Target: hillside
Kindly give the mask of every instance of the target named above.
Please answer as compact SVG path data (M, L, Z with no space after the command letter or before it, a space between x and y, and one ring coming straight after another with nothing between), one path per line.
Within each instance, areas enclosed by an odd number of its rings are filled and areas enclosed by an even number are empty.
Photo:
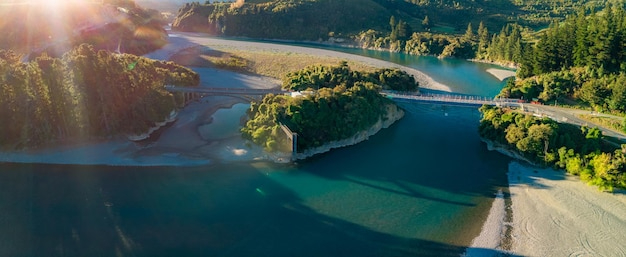
M534 30L544 28L553 20L560 20L573 13L579 6L603 6L603 2L594 0L576 1L563 1L557 5L550 1L522 0L460 0L456 1L442 0L438 1L424 0L289 0L247 0L235 5L231 2L209 3L187 3L181 7L173 24L173 30L206 32L216 35L239 36L262 38L325 40L332 36L352 36L369 29L383 33L391 32L390 17L406 22L409 31L422 32L428 31L438 34L462 34L470 22L476 27L481 21L489 31L498 31L507 23L516 23Z
M307 40L327 39L331 35L358 33L363 28L373 28L382 29L388 22L391 13L380 5L372 1L357 1L349 0L337 1L323 0L319 1L302 0L298 1L271 1L263 3L246 3L239 8L231 7L231 3L197 4L187 4L181 8L172 26L172 30L187 31L201 31L217 35L253 37L258 38L273 38ZM344 12L349 5L352 11Z

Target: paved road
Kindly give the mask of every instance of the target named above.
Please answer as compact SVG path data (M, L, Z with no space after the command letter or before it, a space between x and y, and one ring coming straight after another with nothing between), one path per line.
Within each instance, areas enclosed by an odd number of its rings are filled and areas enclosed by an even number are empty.
M595 123L587 121L577 117L577 115L584 114L591 114L591 112L589 111L567 108L546 105L524 104L523 107L525 111L533 113L539 115L546 116L550 118L559 122L564 122L579 125L585 125L590 126L597 127L602 130L603 134L604 135L621 139L622 140L626 140L626 135ZM622 117L606 114L597 114L597 116L614 118L619 120L623 119Z

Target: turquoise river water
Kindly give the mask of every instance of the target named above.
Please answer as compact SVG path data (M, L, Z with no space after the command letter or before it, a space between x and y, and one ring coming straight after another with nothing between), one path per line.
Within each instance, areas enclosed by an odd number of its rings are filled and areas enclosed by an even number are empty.
M509 158L488 150L478 137L477 129L479 114L474 108L401 103L406 112L406 117L361 144L336 150L293 164L254 163L216 164L194 167L125 167L0 163L0 256L459 256L479 233L497 190L507 185L506 175ZM485 72L488 65L462 61L345 49L417 68L451 87L455 92L491 96L496 94L503 84Z

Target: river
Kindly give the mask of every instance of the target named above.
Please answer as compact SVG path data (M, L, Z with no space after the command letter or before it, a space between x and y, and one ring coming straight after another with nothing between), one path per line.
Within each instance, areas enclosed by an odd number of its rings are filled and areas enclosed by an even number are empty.
M401 103L406 112L405 118L362 143L333 151L293 164L278 164L262 162L186 167L123 167L0 163L0 256L459 256L479 233L497 191L507 185L506 172L510 159L487 149L480 141L477 131L479 115L477 109L408 103ZM350 49L343 50L368 55L420 69L435 79L450 86L455 92L488 96L494 96L503 84L484 71L489 65L452 60Z

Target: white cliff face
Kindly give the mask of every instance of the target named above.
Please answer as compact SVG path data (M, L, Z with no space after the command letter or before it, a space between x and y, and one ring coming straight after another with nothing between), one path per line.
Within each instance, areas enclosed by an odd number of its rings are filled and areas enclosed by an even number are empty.
M394 104L390 104L386 106L387 110L386 119L381 119L371 127L367 130L362 131L357 133L353 136L349 138L341 140L330 142L321 146L305 150L303 153L298 153L295 158L298 159L305 159L314 155L330 151L331 149L343 147L353 145L361 142L367 140L370 136L374 135L384 128L387 128L398 120L404 116L404 111Z
M178 112L174 110L173 109L170 113L169 117L167 117L165 121L160 122L156 122L154 126L148 129L148 131L142 134L134 135L127 135L128 140L133 141L140 141L149 138L152 133L157 130L171 122L175 121L178 114Z

